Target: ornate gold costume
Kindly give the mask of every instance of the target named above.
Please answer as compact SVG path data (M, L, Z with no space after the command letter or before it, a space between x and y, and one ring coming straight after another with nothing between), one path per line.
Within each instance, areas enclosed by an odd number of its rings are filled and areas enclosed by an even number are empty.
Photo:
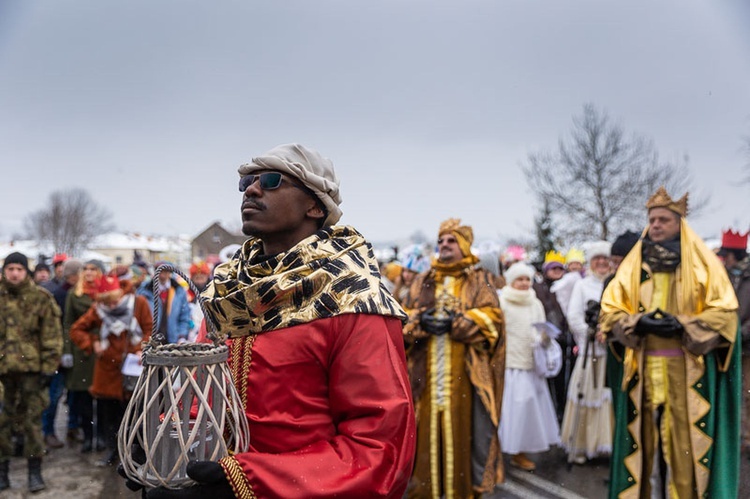
M450 233L455 236L464 256L460 261L448 264L434 261L431 270L415 279L405 305L409 311L409 320L403 329L417 420L417 459L407 495L414 498L469 498L478 493L488 492L503 480L504 472L497 433L502 395L505 350L503 321L493 281L487 272L472 268L477 261L470 251L472 236L470 227L460 226L459 220L449 220L441 226L440 234ZM434 307L454 313L450 334L430 335L420 325L421 314ZM472 461L481 464L472 470Z
M736 493L734 447L734 398L740 394L734 387L733 375L721 375L736 366L734 349L737 330L737 302L723 265L681 218L679 264L673 272L655 272L642 258L643 242L639 241L626 257L602 298L600 323L603 332L617 340L617 351L621 366L620 379L612 388L618 398L612 474L609 497L636 498L648 494L655 452L661 451L669 469L665 490L674 497L731 497ZM658 308L676 316L685 331L680 337L665 338L649 334L642 336L635 333L636 324L643 314ZM687 211L687 195L675 203L661 188L649 202L649 208L665 207L679 214ZM663 410L660 427L655 427L651 411Z

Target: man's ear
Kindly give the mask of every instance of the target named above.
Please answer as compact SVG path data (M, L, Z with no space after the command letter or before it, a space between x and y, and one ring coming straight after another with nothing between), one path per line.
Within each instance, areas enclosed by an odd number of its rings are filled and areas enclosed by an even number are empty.
M325 212L320 207L316 201L312 207L307 210L306 215L307 217L318 220L325 218Z

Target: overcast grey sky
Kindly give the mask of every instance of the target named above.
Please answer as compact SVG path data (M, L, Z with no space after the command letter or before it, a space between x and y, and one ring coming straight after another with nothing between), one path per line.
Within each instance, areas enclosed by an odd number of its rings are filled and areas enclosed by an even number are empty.
M742 137L750 134L750 2L735 0L428 1L211 1L178 0L110 2L93 0L0 0L0 240L18 232L25 215L44 206L51 190L81 186L112 211L117 229L161 234L196 234L214 220L240 227L236 166L280 143L300 142L332 158L342 183L344 223L354 225L373 241L405 238L418 229L431 237L445 217L460 217L473 226L478 239L531 237L536 206L519 167L530 151L554 147L587 101L608 112L625 130L651 137L664 158L689 156L695 183L711 200L710 209L690 222L705 237L718 234L723 226L750 227L750 185L738 182L749 159L742 151Z

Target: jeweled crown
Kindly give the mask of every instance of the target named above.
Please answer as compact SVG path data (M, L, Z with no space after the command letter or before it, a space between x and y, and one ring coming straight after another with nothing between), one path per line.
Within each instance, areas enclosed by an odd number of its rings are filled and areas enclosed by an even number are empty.
M646 204L646 208L649 210L653 208L666 208L678 214L682 217L686 217L688 210L688 193L678 200L675 201L667 192L664 186L661 186L651 197Z

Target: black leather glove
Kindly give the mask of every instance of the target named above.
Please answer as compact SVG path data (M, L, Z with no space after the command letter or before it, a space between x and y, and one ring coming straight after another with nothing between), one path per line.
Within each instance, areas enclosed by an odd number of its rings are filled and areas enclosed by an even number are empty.
M188 476L198 483L196 485L180 489L168 489L161 487L149 490L144 497L150 499L234 499L235 495L231 486L227 479L222 466L219 463L210 461L190 461L186 469Z
M451 332L454 315L442 309L442 314L438 314L435 308L430 308L423 313L420 319L420 325L423 330L430 334L437 335L442 335Z
M49 388L49 387L52 383L55 373L40 373L39 378L40 386L43 388Z
M657 308L655 311L645 314L640 318L635 327L635 333L642 336L646 334L654 334L661 337L669 338L681 335L684 330L683 326L679 322L676 317Z

